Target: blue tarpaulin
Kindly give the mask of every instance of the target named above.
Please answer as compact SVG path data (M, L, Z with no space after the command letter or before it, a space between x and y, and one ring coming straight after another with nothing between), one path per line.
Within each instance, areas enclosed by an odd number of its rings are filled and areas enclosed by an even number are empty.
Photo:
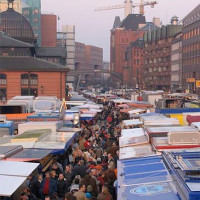
M0 128L8 128L9 130L9 135L14 135L15 128L14 127L14 122L12 121L7 121L4 123L0 123Z
M157 156L153 156L151 157L141 158L137 159L125 160L118 161L118 200L130 200L134 199L141 200L153 200L157 199L168 200L181 200L177 194L176 189L173 183L173 181L164 164L161 157Z

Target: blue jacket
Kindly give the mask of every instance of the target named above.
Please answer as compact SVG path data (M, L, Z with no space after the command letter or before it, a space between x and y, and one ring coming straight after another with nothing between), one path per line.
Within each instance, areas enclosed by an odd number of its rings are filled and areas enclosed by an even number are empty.
M50 179L49 190L49 194L50 196L56 193L57 188L56 183L51 177ZM41 183L40 188L40 194L43 195L43 192L42 194L44 186L44 185L46 178L44 178Z

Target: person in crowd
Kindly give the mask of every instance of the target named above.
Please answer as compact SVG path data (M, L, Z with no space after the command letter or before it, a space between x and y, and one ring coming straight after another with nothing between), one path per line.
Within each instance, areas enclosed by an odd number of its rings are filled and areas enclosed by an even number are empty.
M29 184L29 188L30 188L32 193L38 198L40 198L40 192L39 192L42 179L43 179L43 175L42 174L38 174L37 179L33 181L32 182L30 186Z
M87 188L90 184L92 188L92 196L97 196L98 194L98 187L96 178L92 177L90 169L89 171L88 169L87 173L83 179L81 180L81 184L84 184L86 187Z
M30 188L24 188L23 192L27 194L29 200L38 200L38 198L32 193Z
M55 162L54 162L51 164L50 171L53 170L56 172L56 178L58 179L59 174L64 172L59 168L57 161Z
M83 160L79 160L79 161L75 166L72 173L72 180L76 175L80 175L82 179L84 176L85 176L87 168L85 164L84 166L84 161Z
M85 184L80 183L79 187L79 191L77 193L76 191L74 195L77 199L78 200L88 200L85 195L86 188Z
M68 165L66 165L65 169L64 176L69 185L71 184L72 180L72 165L70 164Z
M79 151L78 149L77 154L75 158L75 162L74 165L75 165L81 160L83 160L85 165L86 163L84 156L83 158L83 153L80 149Z
M79 178L75 178L74 181L75 182L71 185L70 190L70 192L73 194L79 190L79 186L80 180Z
M45 174L45 178L43 179L41 183L40 190L41 198L44 199L44 197L48 195L51 196L55 194L56 192L57 186L56 188L56 183L51 177L49 172L46 172Z
M108 169L114 169L115 167L115 161L111 153L109 153L108 156Z
M22 194L21 192L20 199L21 200L28 200L28 196L24 191Z
M65 181L64 176L61 172L61 174L59 174L59 177L57 183L56 182L57 188L57 192L58 200L63 200L64 196L68 189L68 185L69 186L66 180Z
M109 191L108 186L104 185L102 188L102 192L98 195L97 200L113 200L113 198Z
M72 193L70 192L69 192L65 194L65 199L63 200L75 200L77 199L73 199L77 197L74 197Z
M50 170L50 175L52 180L53 179L56 183L58 179L58 177L55 170Z

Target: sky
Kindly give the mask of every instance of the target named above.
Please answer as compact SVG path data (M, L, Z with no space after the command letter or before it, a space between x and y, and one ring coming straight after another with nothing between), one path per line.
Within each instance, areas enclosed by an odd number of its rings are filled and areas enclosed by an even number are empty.
M110 30L112 29L115 17L119 15L122 21L124 18L124 9L113 10L105 11L93 11L98 7L102 7L123 4L125 0L41 0L42 4L42 13L52 13L60 17L59 25L59 29L61 29L62 24L75 25L76 33L76 41L95 46L103 48L104 54L104 61L110 61ZM145 15L148 22L152 21L153 17L159 17L164 25L169 23L172 16L176 15L181 20L199 4L199 0L157 0L158 4L153 8L149 6L145 6ZM138 9L136 7L133 12L136 14L138 13ZM140 0L132 0L136 3L140 3Z

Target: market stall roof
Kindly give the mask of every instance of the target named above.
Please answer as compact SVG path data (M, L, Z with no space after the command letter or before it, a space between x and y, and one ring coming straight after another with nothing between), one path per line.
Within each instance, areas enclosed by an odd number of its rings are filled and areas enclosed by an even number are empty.
M26 177L30 175L30 173L36 169L39 165L38 163L34 163L20 162L4 161L0 161L0 175L13 176L17 176ZM1 184L1 180L0 182Z
M190 124L192 125L190 126L195 127L200 131L200 122L194 122Z
M94 118L95 114L81 114L80 116L80 120L86 121L87 120L92 120Z
M119 104L126 103L131 103L133 101L121 98L119 99L113 99L112 101L115 103L121 103Z
M122 129L121 132L121 136L124 137L130 137L135 136L135 137L139 136L143 136L145 131L144 130L143 128L134 128L132 129Z
M66 149L70 146L72 142L75 138L77 134L76 132L57 132L54 134L48 135L48 136L39 141L35 143L34 148L45 149L47 149L56 150L54 151L61 150L58 152L63 153L64 153Z
M149 138L147 134L145 132L144 135L140 136L124 137L120 137L119 140L119 145L120 149L121 147L136 146L146 144L150 143L149 142Z
M175 125L179 125L180 123L178 119L176 118L160 118L160 119L144 120L142 121L144 121L144 125L149 126L164 125L173 125L171 126Z
M160 126L162 127L147 127L145 128L148 134L164 133L175 132L175 131L178 132L193 132L198 130L194 127L190 126L168 126L170 127L166 126L168 127L164 126Z
M170 199L171 200L180 200L174 185L173 181L164 164L160 157L156 156L151 157L134 159L128 160L118 161L118 200L124 199L128 199L147 200L145 199L152 200L159 199L166 200Z
M0 175L0 196L9 197L22 185L27 178L28 177L22 177L12 176Z
M138 119L133 119L131 120L123 120L122 122L122 126L128 126L137 125L141 125L144 123L142 122Z
M200 144L183 144L173 145L168 143L168 138L166 137L153 137L151 141L152 146L155 151L160 151L167 150L171 149L169 150L182 149L198 148L200 147Z
M67 127L63 127L59 129L58 132L80 132L84 129L80 128L71 128Z
M48 155L51 154L52 150L40 149L24 149L11 156L5 159L8 161L18 161L23 162L34 161L38 161L44 158Z
M126 109L122 109L121 108L120 113L127 113L133 109L131 108L124 108Z
M142 157L151 156L156 154L152 151L152 148L151 147L148 143L147 145L131 146L120 148L119 158L120 160L133 158Z
M117 107L124 108L128 108L130 107L126 104L120 104L116 106L119 106Z
M154 106L150 104L145 104L135 103L129 102L131 103L127 103L130 107L139 108L151 108Z
M58 153L64 153L66 150L71 144L73 140L74 140L78 133L76 132L54 132L54 133L47 135L43 138L37 141L27 141L29 140L23 141L18 141L20 142L15 141L14 143L5 143L1 145L4 146L12 146L21 145L26 149L45 149L52 150L53 153L57 152Z
M23 148L21 145L16 145L14 146L0 146L0 158L5 158L14 154L17 152L21 151Z
M8 197L12 195L23 183L27 178L39 165L40 164L35 163L17 162L4 161L0 161L0 196L6 196Z
M66 105L79 106L81 106L85 104L85 100L84 102L80 101L66 101L66 103L65 101Z
M138 114L146 112L144 109L135 109L127 112L130 114Z

